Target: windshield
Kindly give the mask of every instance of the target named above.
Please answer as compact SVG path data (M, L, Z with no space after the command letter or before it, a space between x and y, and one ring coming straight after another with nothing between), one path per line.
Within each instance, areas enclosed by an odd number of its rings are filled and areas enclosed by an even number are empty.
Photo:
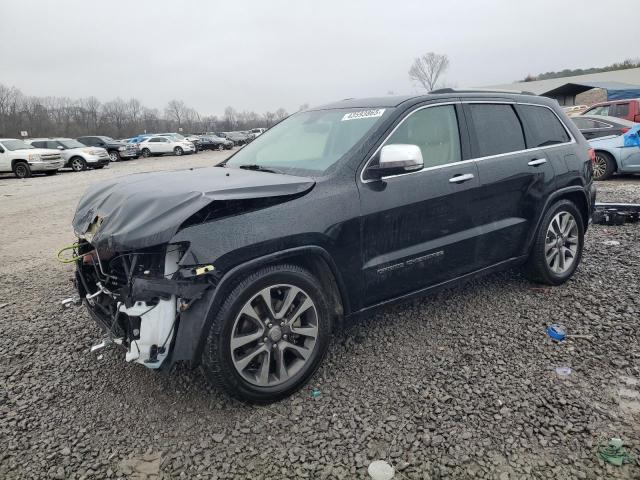
M63 145L65 149L80 148L85 148L87 147L83 144L77 141L72 139L67 139L69 140L59 140L59 143Z
M320 173L324 172L332 166L373 128L390 109L337 109L333 110L307 111L291 116L256 138L253 142L245 146L227 162L228 166L256 165L267 168L272 167L278 170L294 169Z
M11 139L13 140L3 140L2 143L5 147L8 150L12 151L24 149L31 149L36 148L28 144L21 140L15 139Z

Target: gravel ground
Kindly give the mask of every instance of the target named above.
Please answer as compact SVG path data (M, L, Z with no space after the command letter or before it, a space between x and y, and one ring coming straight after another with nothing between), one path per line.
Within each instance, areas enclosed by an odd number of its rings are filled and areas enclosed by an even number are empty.
M5 176L0 183L0 478L255 478L366 478L366 467L374 459L385 459L397 467L396 479L457 478L640 478L640 466L610 467L597 458L595 448L605 437L622 436L640 458L640 355L638 277L640 262L639 225L590 228L582 264L574 278L561 288L539 288L523 280L516 271L493 275L459 288L382 311L337 331L327 359L308 387L288 399L268 407L247 406L209 388L201 374L182 369L169 377L124 362L122 352L107 349L102 355L90 354L88 347L99 338L99 332L82 309L62 310L58 301L72 294L71 270L52 260L56 249L72 240L70 221L78 197L88 184L100 178L135 171L205 165L222 159L224 152L183 158L162 158L115 164L108 170L19 181ZM640 202L640 179L627 177L600 184L600 200ZM545 327L552 322L564 322L570 333L593 335L593 340L577 339L554 345L545 335ZM554 368L569 365L574 372L564 380L557 377ZM321 390L320 398L310 398L311 387ZM617 240L620 245L604 245L606 240Z

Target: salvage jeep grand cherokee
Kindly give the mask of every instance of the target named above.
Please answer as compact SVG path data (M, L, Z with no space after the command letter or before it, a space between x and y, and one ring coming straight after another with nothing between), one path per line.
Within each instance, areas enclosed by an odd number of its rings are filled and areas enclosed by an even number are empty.
M295 114L263 134L215 168L137 174L95 185L81 199L73 223L76 234L77 287L91 314L126 352L126 359L156 370L180 362L201 365L210 379L236 397L257 402L269 402L290 394L311 378L328 348L332 328L338 320L487 273L523 263L529 279L555 286L572 276L581 258L584 234L593 211L592 156L587 142L554 101L530 95L446 90L423 96L349 100Z

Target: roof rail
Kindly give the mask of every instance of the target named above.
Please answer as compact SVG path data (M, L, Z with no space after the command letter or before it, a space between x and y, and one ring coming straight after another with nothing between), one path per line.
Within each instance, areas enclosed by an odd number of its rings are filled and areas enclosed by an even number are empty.
M523 91L503 89L457 89L446 87L448 88L442 88L430 91L429 94L459 93L504 93L513 94L532 95L536 95L535 93L527 91Z

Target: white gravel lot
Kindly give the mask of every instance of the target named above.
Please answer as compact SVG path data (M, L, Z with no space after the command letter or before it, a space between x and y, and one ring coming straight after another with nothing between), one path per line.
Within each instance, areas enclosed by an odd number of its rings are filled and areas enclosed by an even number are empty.
M398 469L397 479L482 478L510 479L523 478L640 478L639 465L611 466L596 457L597 442L616 435L626 440L636 457L640 457L640 348L639 312L640 224L617 227L592 226L588 232L583 262L574 278L561 288L540 288L523 280L517 271L493 275L450 291L384 310L337 331L327 359L306 390L269 407L247 406L209 388L200 373L180 369L169 377L124 362L122 352L107 349L100 358L88 349L101 336L82 308L63 310L58 301L72 294L71 269L54 261L56 250L74 240L70 224L78 198L88 185L101 179L134 172L208 166L222 160L229 152L214 152L185 157L164 157L116 163L103 170L18 180L7 175L0 178L0 478L205 478L209 479L366 478L366 467L374 459L386 459ZM600 200L640 202L640 178L624 177L599 184ZM545 336L545 327L552 322L563 322L571 332L593 335L593 340L575 339L556 345ZM574 372L565 380L558 379L553 368L570 365ZM316 387L323 393L312 400L309 389ZM604 240L617 240L621 245L607 247Z

